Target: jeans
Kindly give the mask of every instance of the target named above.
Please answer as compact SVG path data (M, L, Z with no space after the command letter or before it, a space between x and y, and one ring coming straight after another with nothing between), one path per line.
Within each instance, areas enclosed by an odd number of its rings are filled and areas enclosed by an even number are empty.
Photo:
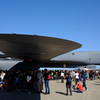
M83 88L84 86L86 91L87 89L85 80L83 83Z
M50 93L49 82L49 80L45 80L45 86L46 94L49 93Z
M82 91L80 90L75 91L78 93L82 93Z

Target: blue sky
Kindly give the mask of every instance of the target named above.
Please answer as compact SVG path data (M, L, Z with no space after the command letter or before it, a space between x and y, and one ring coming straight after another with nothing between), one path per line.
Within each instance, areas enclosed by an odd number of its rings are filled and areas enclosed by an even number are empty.
M100 0L0 0L0 33L8 33L27 34L34 35L34 34L38 35L54 37L75 41L82 44L83 45L80 49L74 50L77 51L100 51L100 44L99 46L100 40Z

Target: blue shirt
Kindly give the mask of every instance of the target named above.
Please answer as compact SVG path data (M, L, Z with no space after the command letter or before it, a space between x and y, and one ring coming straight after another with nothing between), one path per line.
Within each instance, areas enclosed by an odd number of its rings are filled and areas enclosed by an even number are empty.
M86 75L82 74L81 78L83 78L83 82L85 82L87 78Z

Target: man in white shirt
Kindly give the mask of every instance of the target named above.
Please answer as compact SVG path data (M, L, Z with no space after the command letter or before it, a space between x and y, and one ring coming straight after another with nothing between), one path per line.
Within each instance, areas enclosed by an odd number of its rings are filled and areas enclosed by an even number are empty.
M61 75L61 83L65 82L64 81L64 72L62 70L60 77Z
M76 71L75 76L75 84L76 86L78 81L79 83L79 75L78 71Z
M29 72L26 78L27 82L27 84L28 94L32 93L31 92L31 81L32 77L30 73Z

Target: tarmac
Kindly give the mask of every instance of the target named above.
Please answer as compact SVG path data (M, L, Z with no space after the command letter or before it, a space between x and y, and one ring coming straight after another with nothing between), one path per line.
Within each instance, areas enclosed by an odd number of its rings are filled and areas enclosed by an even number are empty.
M50 91L51 89L50 95L45 95L41 94L41 100L68 100L66 99L71 100L100 100L100 80L91 80L93 81L87 80L86 82L86 86L87 84L88 91L85 91L85 87L83 93L78 93L74 92L74 91L72 88L73 93L72 91L72 96L68 95L67 97L66 93L66 89L65 82L66 84L65 80L64 83L61 83L60 79L59 81L51 81L50 84ZM75 82L73 82L72 85L75 85ZM70 95L70 92L69 93Z
M66 94L66 88L65 83L66 85L66 79L63 84L62 82L61 84L61 80L58 81L54 80L52 82L52 79L49 83L50 87L50 94L46 95L45 96L42 92L41 94L37 93L33 93L29 94L25 92L17 91L16 90L8 92L2 91L0 89L0 100L68 100L66 99L71 100L100 100L100 80L92 80L94 81L87 80L86 84L87 84L88 91L84 91L86 90L84 89L83 93L77 93L73 91L73 88L72 91L72 96L68 95L67 97ZM73 81L72 85L76 84L74 82ZM43 91L44 93L45 91L45 86Z

